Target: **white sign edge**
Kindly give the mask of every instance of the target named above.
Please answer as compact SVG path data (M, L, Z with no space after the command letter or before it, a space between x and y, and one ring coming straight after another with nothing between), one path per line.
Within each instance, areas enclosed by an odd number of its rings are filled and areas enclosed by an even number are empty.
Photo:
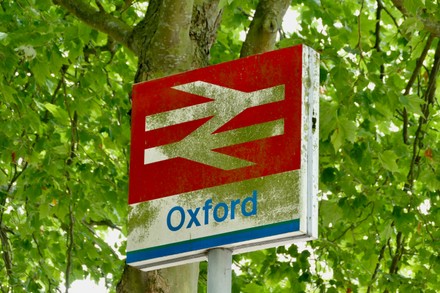
M318 179L319 169L319 69L319 54L314 50L307 46L303 46L303 89L302 94L305 95L302 100L306 103L304 106L305 113L304 117L309 121L306 122L307 140L307 190L307 230L306 234L310 236L310 240L318 238L318 195L319 183Z

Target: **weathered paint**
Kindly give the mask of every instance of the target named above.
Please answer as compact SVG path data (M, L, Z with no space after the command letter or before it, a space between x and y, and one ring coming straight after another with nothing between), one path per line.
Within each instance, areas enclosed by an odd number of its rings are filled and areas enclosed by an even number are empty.
M127 263L148 270L199 260L206 255L207 250L214 247L225 247L236 253L317 236L317 213L318 89L318 56L311 48L298 46L221 64L161 79L135 85L133 91L133 113L129 202L131 206L129 216L127 251Z
M292 171L273 175L190 192L154 200L133 205L129 218L130 223L134 217L138 226L129 228L128 238L132 240L127 243L129 251L135 251L147 247L153 247L163 245L185 239L190 237L197 238L236 231L290 220L299 217L299 171ZM184 210L196 207L202 207L207 199L212 199L213 206L220 202L229 203L240 198L241 202L252 194L254 190L258 192L258 213L256 217L244 217L240 212L236 212L234 220L227 219L219 224L211 220L210 225L204 225L187 229L183 227L179 231L173 232L168 231L166 223L167 215L172 207L181 206ZM155 217L150 219L149 211L153 210ZM164 233L151 233L159 230ZM145 235L149 235L146 239Z

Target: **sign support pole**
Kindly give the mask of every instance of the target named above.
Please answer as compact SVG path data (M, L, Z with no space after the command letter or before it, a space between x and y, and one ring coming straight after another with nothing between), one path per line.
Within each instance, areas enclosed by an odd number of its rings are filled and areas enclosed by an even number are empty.
M232 251L228 249L220 248L216 248L208 251L208 284L207 288L209 293L230 293L232 285L232 276L231 272L232 266Z

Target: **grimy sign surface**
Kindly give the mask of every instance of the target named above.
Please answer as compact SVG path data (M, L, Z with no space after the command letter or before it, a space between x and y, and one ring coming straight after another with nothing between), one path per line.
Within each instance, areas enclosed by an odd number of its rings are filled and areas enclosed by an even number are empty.
M317 199L318 125L318 55L310 48L300 45L133 85L132 128L130 170L127 263L145 270L161 268L205 259L207 250L218 247L230 248L235 254L317 237Z

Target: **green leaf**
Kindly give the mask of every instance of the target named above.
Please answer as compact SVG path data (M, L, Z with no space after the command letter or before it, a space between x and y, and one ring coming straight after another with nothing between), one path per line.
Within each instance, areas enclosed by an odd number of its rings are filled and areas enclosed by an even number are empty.
M42 61L40 57L39 58L35 58L33 64L32 62L31 69L33 74L36 80L40 85L44 85L46 81L46 79L48 79L50 75L50 71L49 64L48 60L43 60Z
M418 10L422 9L424 5L424 3L420 0L404 0L403 2L403 6L409 11L413 14L416 15L418 14Z
M220 6L218 7L222 9L226 6L231 4L234 0L220 0L218 6Z
M252 283L251 284L247 284L243 289L242 287L242 292L245 293L251 293L260 292L264 292L263 287L259 285Z
M321 139L326 140L330 134L336 128L337 118L337 111L338 105L334 103L329 103L326 101L322 101L320 105L320 135Z
M337 120L336 127L331 137L331 141L334 147L335 153L339 150L341 146L346 140L352 143L355 141L356 135L356 131L357 129L355 124L353 121L349 121L347 118L343 117Z
M334 85L341 94L342 95L350 88L351 84L352 76L348 70L348 66L335 66L330 72L330 76L332 77ZM344 62L341 57L340 63L344 63Z
M0 92L4 98L4 101L10 103L14 101L15 100L14 95L17 93L15 89L14 88L7 85L2 85L1 89L0 87Z
M52 153L66 156L68 153L68 147L65 145L61 145L51 148Z
M59 124L67 124L69 121L69 117L67 111L56 105L49 103L45 103L44 105L47 110L52 114Z
M379 153L379 158L380 162L384 168L390 171L394 172L398 172L399 170L399 168L396 162L396 161L398 158L394 151L390 150L388 150L381 153Z
M413 34L423 29L424 26L422 22L416 17L409 17L405 19L401 26L403 32L409 35Z
M384 241L388 241L393 234L394 234L394 230L393 226L392 226L390 221L388 221L384 226L384 227L380 234L382 240Z
M420 98L416 95L402 95L399 97L399 101L407 108L407 110L413 113L417 114L421 116L424 116L422 111L421 110L421 105L425 104L426 102L422 99Z

